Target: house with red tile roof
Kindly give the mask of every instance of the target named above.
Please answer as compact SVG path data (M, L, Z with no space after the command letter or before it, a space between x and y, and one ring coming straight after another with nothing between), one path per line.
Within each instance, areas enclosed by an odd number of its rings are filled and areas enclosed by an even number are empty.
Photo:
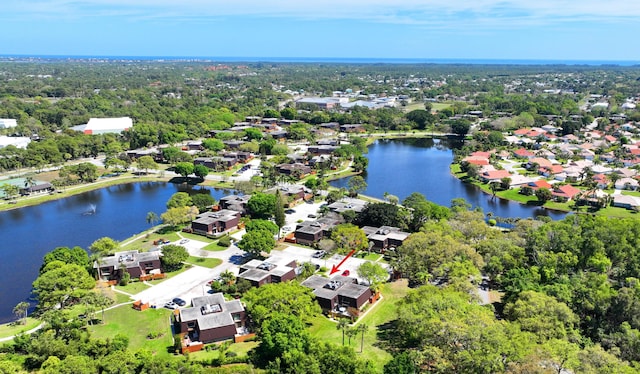
M491 152L477 151L470 154L471 157L478 157L485 158L489 159L492 153Z
M506 170L495 170L491 171L487 171L481 174L480 177L486 184L486 182L495 181L499 181L503 178L508 178L512 175Z
M532 130L529 128L523 128L516 130L512 133L516 136L524 136L530 132Z
M577 194L581 193L579 189L571 185L563 185L561 186L555 186L552 192L553 197L558 201L566 202L574 198Z
M488 158L473 156L467 156L469 157L465 157L462 161L471 164L479 166L484 166L489 165L489 160Z
M556 165L547 166L539 168L538 172L542 175L546 177L548 177L562 173L564 171L564 167L561 165Z
M528 186L535 190L542 188L546 188L547 189L552 190L553 186L546 181L546 180L541 179L536 181L528 183Z
M520 149L513 151L514 156L520 158L530 159L535 157L535 155L534 153L523 148L520 148Z

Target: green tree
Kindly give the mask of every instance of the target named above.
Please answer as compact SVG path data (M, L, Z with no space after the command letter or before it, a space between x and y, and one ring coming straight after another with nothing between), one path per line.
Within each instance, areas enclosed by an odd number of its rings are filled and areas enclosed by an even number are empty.
M179 162L175 164L174 169L175 172L185 178L189 178L187 177L194 172L194 164L190 162Z
M74 264L65 264L61 262L51 262L47 271L43 272L33 283L34 292L37 296L39 304L39 308L48 309L58 307L63 308L82 297L95 286L95 280L92 278L84 267Z
M306 321L318 315L321 311L319 306L315 300L315 296L310 288L303 286L296 282L286 282L282 283L277 283L267 284L258 288L253 288L245 294L244 299L247 305L247 309L255 322L259 325L267 319L272 317L277 314L292 315Z
M199 212L204 212L208 210L212 206L216 204L216 200L210 194L206 193L198 193L191 196L191 200L193 205L197 207Z
M364 261L357 269L358 276L366 280L370 287L375 291L379 287L380 283L388 279L389 275L386 269L383 268L380 264L368 261Z
M247 207L252 218L265 219L271 217L275 213L276 197L274 194L261 193L259 192L253 194L247 203Z
M197 164L199 165L195 165L194 168L193 172L196 176L202 180L204 180L207 175L208 175L210 171L208 167L204 166L205 165Z
M340 319L339 319L337 324L336 325L336 329L341 330L342 334L342 346L346 345L345 344L345 333L348 328L349 324L349 321L343 318L342 318Z
M364 323L360 323L357 327L357 331L361 333L361 340L360 353L364 352L363 351L364 341L364 336L367 331L368 331L369 327Z
M45 255L43 259L43 263L40 269L41 272L50 262L57 261L61 261L67 264L73 263L85 267L89 267L90 265L89 257L86 251L80 247L76 246L72 248L66 247L56 247L53 251L49 252Z
M552 194L550 190L546 188L540 188L535 191L536 198L543 204L552 199Z
M168 201L167 200L166 206L168 209L180 207L185 207L193 205L193 202L189 194L185 192L177 192L172 195Z
M147 213L146 218L146 222L150 224L152 227L156 225L160 220L160 218L155 212L151 211Z
M196 207L188 207L183 207L170 208L160 216L164 224L175 227L191 222L196 217L199 212Z
M21 319L21 322L24 326L27 323L28 309L30 305L28 302L22 301L17 304L13 309L13 313L15 314L18 319Z
M0 186L7 199L12 199L19 194L19 187L11 184L5 183Z
M276 243L272 233L269 231L260 229L258 230L254 230L247 232L237 244L238 247L248 253L255 257L261 256L264 253L270 253L275 246Z
M225 147L224 143L221 140L213 138L209 138L202 141L202 144L204 148L211 151L218 152L224 149Z
M349 192L352 196L356 196L360 193L366 190L367 186L367 184L363 177L362 177L358 175L351 177L347 183L348 188Z
M149 169L154 169L152 170L158 169L158 165L153 158L153 157L147 155L141 157L137 159L136 164L137 162L137 168L141 170L144 170L144 173L147 174Z
M286 223L286 218L284 210L284 201L281 195L279 189L276 193L276 198L274 210L274 214L275 222L279 229L278 232L278 237L280 236L280 232L282 228Z
M265 230L271 232L273 236L278 233L279 228L276 224L268 220L254 219L247 222L246 221L245 228L247 232L258 230Z
M358 251L366 249L368 245L368 240L366 234L361 228L352 224L341 224L332 229L331 238L337 245L339 250L344 253L354 250Z
M93 253L99 255L103 257L113 253L119 248L119 243L111 238L107 237L103 237L94 241L89 247L89 250Z
M189 256L189 254L185 247L178 245L174 245L170 244L162 247L161 251L162 251L161 261L165 271L173 271L178 270L183 267L183 262L186 261Z

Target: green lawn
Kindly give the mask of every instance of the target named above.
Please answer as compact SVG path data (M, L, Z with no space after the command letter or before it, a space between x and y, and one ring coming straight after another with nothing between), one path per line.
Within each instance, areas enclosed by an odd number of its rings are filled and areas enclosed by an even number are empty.
M156 227L147 236L142 233L137 234L121 242L126 243L133 239L133 241L127 244L120 247L120 250L124 251L133 250L138 250L144 253L154 247L153 242L158 239L163 239L171 241L176 241L181 238L174 232L166 233L161 234L157 232L158 227ZM145 235L139 238L137 238L142 235Z
M182 232L181 231L180 235L185 238L192 240L208 243L213 243L217 241L217 239L212 239L208 238L208 237L190 233Z
M185 264L181 269L175 271L167 272L165 273L166 277L164 279L160 279L147 281L147 283L154 285L156 285L162 282L167 279L171 278L187 270L193 266L189 264Z
M136 280L131 282L125 286L119 286L121 285L114 286L117 290L131 294L136 294L145 290L149 288L150 287L143 282L139 281Z
M534 195L529 196L525 195L519 193L519 189L515 188L507 190L498 192L497 191L496 195L502 198L519 202L523 204L527 204L528 203L533 204L537 201L537 197Z
M362 323L366 324L369 328L364 337L364 347L362 355L363 359L372 361L376 368L376 371L381 373L385 364L391 359L391 355L385 348L383 343L378 340L378 333L382 331L386 324L396 319L396 303L405 296L409 289L406 280L393 282L384 284L381 291L383 299L378 301L376 305L371 306L373 309L358 321L358 325ZM324 316L319 316L311 319L310 333L318 339L330 342L338 345L342 344L342 331L337 329L337 323ZM360 350L360 334L356 338L351 339L351 345L358 353ZM348 344L348 339L345 335L345 344Z
M634 191L626 190L622 190L621 193L622 195L626 195L640 197L640 191Z
M213 243L211 243L202 248L203 249L209 251L214 251L212 252L221 251L228 249L228 247L226 247L219 245L217 241Z
M129 339L129 348L134 351L138 349L145 348L150 350L155 354L161 356L169 356L172 351L173 343L172 345L171 325L170 321L171 311L163 308L159 309L148 309L142 312L134 310L131 305L124 305L105 312L105 325L98 325L88 326L88 329L94 338L100 338L104 339L111 338L118 334L126 335ZM160 333L160 337L153 339L146 337L151 333ZM100 317L99 311L95 316Z
M193 265L200 266L208 268L214 268L222 263L222 259L212 258L208 258L189 256L189 258L184 262L186 262Z
M28 316L26 325L17 322L13 322L6 324L0 325L0 338L12 336L29 330L38 326L41 322L40 320L29 317Z
M425 106L423 102L415 102L401 108L406 113L415 110L420 109L424 110ZM431 102L432 108L433 110L438 111L442 110L442 109L450 107L452 104L452 102L447 102L443 103L437 102Z

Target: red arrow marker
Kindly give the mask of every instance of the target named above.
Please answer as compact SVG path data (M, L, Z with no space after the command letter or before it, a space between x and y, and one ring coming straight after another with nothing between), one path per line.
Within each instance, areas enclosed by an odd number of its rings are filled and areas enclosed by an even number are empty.
M356 249L355 249L348 253L348 255L336 266L337 265L333 265L331 271L330 270L330 275L331 275L339 271L339 267L351 256L356 252Z

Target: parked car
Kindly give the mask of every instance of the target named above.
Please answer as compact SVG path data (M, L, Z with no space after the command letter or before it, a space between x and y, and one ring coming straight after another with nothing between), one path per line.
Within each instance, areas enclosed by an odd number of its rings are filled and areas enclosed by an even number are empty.
M317 259L321 258L325 256L326 252L322 250L315 252L312 256L313 258L317 258Z
M180 298L175 297L172 301L174 303L181 307L186 305L186 301Z
M345 270L342 272L342 276L348 276L350 275L350 271L349 270Z
M294 209L286 209L285 212L287 214L292 214L296 212Z
M317 215L313 214L308 214L308 218L313 218L313 219L317 218Z
M188 240L190 239L183 239L181 240L180 240L179 244L185 244L190 241Z
M170 301L166 303L165 302L164 307L170 309L174 309L178 308L178 305L172 301Z

